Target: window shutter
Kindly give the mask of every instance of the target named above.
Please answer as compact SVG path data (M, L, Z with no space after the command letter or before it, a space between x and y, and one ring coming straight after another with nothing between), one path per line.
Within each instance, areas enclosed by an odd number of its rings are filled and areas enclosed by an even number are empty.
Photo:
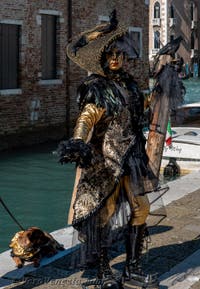
M55 79L56 77L56 27L57 17L53 15L42 15L42 44L41 42L42 48L42 79Z
M0 89L13 89L18 88L18 80L19 60L19 25L5 24L0 24Z

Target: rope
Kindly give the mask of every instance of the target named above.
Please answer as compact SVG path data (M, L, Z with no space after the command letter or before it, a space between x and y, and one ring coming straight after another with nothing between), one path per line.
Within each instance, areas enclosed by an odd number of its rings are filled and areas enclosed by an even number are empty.
M10 211L0 196L0 201L2 205L13 220L19 227L20 229L24 231L25 230L21 225L16 219Z

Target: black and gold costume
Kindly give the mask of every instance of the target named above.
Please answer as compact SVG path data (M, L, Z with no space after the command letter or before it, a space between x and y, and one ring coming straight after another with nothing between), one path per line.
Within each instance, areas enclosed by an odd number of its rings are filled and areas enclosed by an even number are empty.
M80 264L91 262L95 258L100 255L101 248L110 246L112 240L117 238L115 232L122 228L126 231L128 226L140 226L144 227L150 208L147 193L151 192L157 188L158 181L152 172L145 149L145 139L142 131L144 122L144 101L143 96L132 76L121 70L116 73L109 74L109 77L93 74L86 78L78 89L78 101L80 112L74 131L73 139L67 143L67 148L64 155L78 144L80 150L83 154L89 147L91 151L91 161L90 165L82 164L80 178L76 187L76 197L73 206L74 215L72 224L78 231L79 239L84 244L82 250Z
M74 214L73 225L78 226L82 221L86 222L87 218L99 210L116 195L116 190L120 190L119 187L126 187L127 195L127 199L131 204L131 198L142 196L156 188L157 180L152 173L148 165L148 159L145 150L145 139L142 132L143 124L143 111L144 109L143 96L140 92L136 83L130 75L120 71L115 75L116 79L110 79L94 74L88 77L80 86L78 92L78 99L81 110L81 112L76 124L73 139L80 139L86 142L88 138L89 133L93 130L91 138L89 143L92 150L92 165L87 168L82 169L81 177L77 189L77 193L76 200L74 204ZM142 223L147 219L144 217ZM148 205L146 211L148 215ZM108 211L112 210L108 208Z
M103 24L85 32L67 47L67 53L70 58L81 67L93 73L85 79L78 88L78 101L80 113L75 126L73 138L66 142L61 143L59 149L62 164L69 161L76 162L78 175L76 179L73 200L73 217L72 224L78 233L78 239L82 244L77 255L81 265L90 263L96 260L99 265L98 278L102 279L106 276L112 276L106 252L112 241L117 239L120 232L125 232L126 246L126 262L123 276L128 282L134 280L142 286L156 284L156 280L149 280L142 272L139 264L146 228L146 220L150 210L150 206L147 194L154 191L158 188L158 178L154 174L145 149L145 139L143 133L144 119L144 98L132 76L125 72L120 68L115 71L110 69L107 60L108 53L115 47L125 53L134 55L135 50L128 47L131 42L127 40L126 29L119 26L114 11L109 24ZM112 282L100 288L108 288L114 284L114 288L120 288L117 284Z

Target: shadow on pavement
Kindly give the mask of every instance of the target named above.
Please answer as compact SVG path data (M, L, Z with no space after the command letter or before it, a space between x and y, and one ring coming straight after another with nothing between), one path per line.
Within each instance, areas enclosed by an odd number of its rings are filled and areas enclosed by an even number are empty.
M92 267L82 272L79 270L71 270L69 269L72 256L72 253L44 267L39 268L36 272L32 272L24 276L23 280L23 284L14 284L9 288L22 289L29 289L38 287L41 288L81 288L81 282L86 279L94 278L96 273L96 268ZM158 273L158 276L160 276L172 268L200 248L200 239L193 240L181 243L176 243L151 249L146 253L143 254L143 259L145 271L151 274ZM124 245L119 242L118 245L113 246L110 254L112 259L119 257L119 260L113 262L113 270L119 274L121 274L123 270L125 259L125 252ZM158 226L150 228L150 235L162 233L173 228L169 226ZM159 288L162 289L167 289L166 285ZM194 269L193 264L191 264L191 269ZM2 277L6 279L6 275ZM184 273L183 271L178 273Z

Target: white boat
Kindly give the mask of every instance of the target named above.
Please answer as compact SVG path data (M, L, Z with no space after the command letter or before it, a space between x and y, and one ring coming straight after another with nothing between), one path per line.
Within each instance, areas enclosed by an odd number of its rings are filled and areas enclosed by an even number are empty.
M184 104L177 109L175 114L173 116L172 114L171 120L172 126L187 126L200 127L200 102L196 102L194 103Z
M200 128L194 127L172 127L172 142L170 146L165 145L164 147L161 168L164 168L168 163L170 158L175 158L181 170L181 174L185 174L195 170L200 170Z

